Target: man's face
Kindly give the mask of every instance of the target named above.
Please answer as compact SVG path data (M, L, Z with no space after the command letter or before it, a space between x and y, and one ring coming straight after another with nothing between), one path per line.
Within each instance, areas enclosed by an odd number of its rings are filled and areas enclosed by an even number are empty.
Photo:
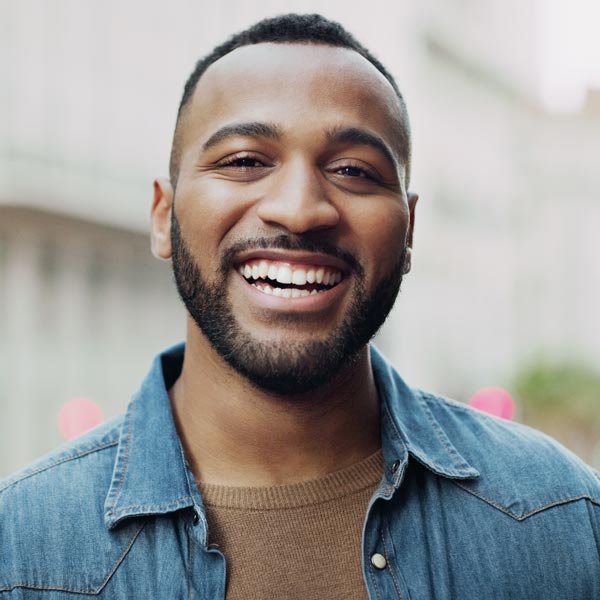
M262 44L238 49L212 65L202 77L182 117L180 169L177 184L171 233L174 271L179 291L188 311L204 335L225 360L258 387L282 394L304 393L316 388L350 365L387 316L399 289L412 227L404 180L405 166L395 145L401 121L397 98L388 82L364 59L350 50L321 46L293 44Z

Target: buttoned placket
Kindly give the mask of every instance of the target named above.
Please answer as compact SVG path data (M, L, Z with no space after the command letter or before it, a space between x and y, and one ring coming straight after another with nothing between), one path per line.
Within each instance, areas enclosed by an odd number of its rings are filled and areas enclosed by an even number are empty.
M188 590L188 600L225 600L226 588L226 558L216 545L209 544L208 524L205 509L191 469L187 461L185 461L186 476L193 502L193 507L186 526L188 537L188 561L187 568Z
M370 501L364 524L362 545L363 551L363 576L368 592L370 600L386 600L395 598L399 600L405 600L409 598L407 586L395 560L395 551L388 529L385 516L386 504L390 501L402 482L408 462L408 452L406 447L400 439L395 439L393 444L384 444L384 451L385 468L381 483ZM385 452L398 452L398 456L393 455L386 457ZM387 436L386 432L382 431L383 437Z
M478 472L470 467L452 448L441 432L434 432L435 422L428 415L425 406L419 402L410 389L390 372L377 352L373 351L372 356L376 378L388 379L388 386L379 385L381 420L381 437L384 456L384 472L380 485L371 499L363 528L363 573L370 600L387 600L391 599L406 600L410 598L407 584L395 554L395 544L404 543L398 536L393 540L388 523L388 512L392 510L397 521L399 506L389 506L402 485L409 462L409 456L425 465L435 473L450 477L478 476ZM436 464L430 457L429 452L439 455L441 464ZM391 393L389 386L395 385L395 392Z

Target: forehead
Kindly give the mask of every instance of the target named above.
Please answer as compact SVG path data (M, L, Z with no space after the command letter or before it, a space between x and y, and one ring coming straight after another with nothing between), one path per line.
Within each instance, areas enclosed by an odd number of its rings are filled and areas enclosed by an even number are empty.
M380 72L364 58L350 49L311 44L284 44L264 43L236 49L211 65L200 79L185 113L185 126L182 132L183 146L208 136L218 127L238 121L265 121L278 123L284 131L303 130L341 126L360 126L373 129L395 148L396 134L403 120L399 101L390 84Z

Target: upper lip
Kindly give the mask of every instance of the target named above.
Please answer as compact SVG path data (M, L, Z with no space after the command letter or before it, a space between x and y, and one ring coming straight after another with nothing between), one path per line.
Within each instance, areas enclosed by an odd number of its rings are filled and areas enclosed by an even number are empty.
M234 264L236 267L250 260L263 259L293 264L294 263L309 265L326 266L337 269L345 273L351 271L350 267L346 262L342 260L327 254L302 251L297 251L274 249L264 249L261 248L252 250L240 252L234 259Z

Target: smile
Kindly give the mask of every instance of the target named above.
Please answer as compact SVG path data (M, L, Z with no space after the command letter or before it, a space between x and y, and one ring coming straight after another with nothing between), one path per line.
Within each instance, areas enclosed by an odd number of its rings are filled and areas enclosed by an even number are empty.
M332 266L295 264L264 259L254 259L245 262L238 266L238 271L249 284L266 294L286 298L298 298L318 294L330 290L343 280L344 276L342 271Z

